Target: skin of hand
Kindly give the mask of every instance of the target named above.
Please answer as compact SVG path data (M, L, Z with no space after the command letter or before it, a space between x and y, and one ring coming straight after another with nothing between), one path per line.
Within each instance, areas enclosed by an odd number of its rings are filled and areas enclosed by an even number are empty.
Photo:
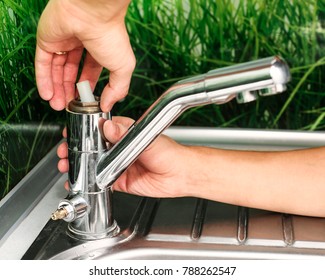
M84 47L87 51L79 81L89 80L93 90L104 66L110 71L109 82L103 91L101 98L101 109L105 112L110 111L114 103L127 95L133 70L135 66L135 57L130 44L124 21L125 16L130 0L99 0L95 1L89 0L50 0L42 13L37 30L37 41L35 59L35 68L36 80L40 96L45 100L48 100L52 108L56 110L62 110L76 95L75 84ZM56 54L56 52L64 52L64 54Z
M266 152L223 150L215 148L194 146L187 146L179 144L166 136L160 135L119 178L112 187L115 190L143 196L158 197L178 197L189 196L249 207L301 215L325 217L324 199L325 195L325 179L323 167L325 163L325 147L290 151ZM104 126L104 133L109 142L116 143L134 121L123 117L116 117L111 121L105 121ZM67 144L62 144L58 150L58 155L61 159L58 166L61 172L68 172L67 157Z

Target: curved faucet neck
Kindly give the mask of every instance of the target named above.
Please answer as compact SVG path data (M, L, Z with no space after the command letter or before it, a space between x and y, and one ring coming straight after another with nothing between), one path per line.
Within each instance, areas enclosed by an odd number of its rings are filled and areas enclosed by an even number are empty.
M103 189L111 186L115 181L136 159L153 140L159 135L182 113L188 108L198 106L210 104L222 104L236 98L239 103L243 103L253 101L259 96L271 95L283 92L286 88L286 84L290 79L290 74L289 69L284 60L277 56L267 58L231 66L210 71L205 74L182 80L176 83L172 86L155 102L152 105L129 130L118 143L102 155L97 165L96 174L97 185Z

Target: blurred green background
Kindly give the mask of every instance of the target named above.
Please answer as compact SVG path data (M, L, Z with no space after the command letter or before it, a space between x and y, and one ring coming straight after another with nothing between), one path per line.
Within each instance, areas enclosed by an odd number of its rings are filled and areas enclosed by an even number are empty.
M322 130L325 126L324 72L325 68L325 2L313 0L281 1L243 0L229 1L185 0L133 0L130 5L126 19L131 41L137 60L137 65L133 77L129 95L114 107L113 114L127 116L137 119L165 89L177 80L213 69L278 54L284 57L290 66L293 79L289 86L286 94L265 98L252 103L239 105L233 102L220 106L213 105L190 109L176 121L176 125L307 130ZM0 199L59 141L65 118L64 112L56 112L49 107L48 103L41 100L38 95L34 75L34 66L35 34L39 17L47 2L43 0L32 1L24 0L0 0L1 26L0 31ZM108 71L104 71L95 91L98 96L108 79Z

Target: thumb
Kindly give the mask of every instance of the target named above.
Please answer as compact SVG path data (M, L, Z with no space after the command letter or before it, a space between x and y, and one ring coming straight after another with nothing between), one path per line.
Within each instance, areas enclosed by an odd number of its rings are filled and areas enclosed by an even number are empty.
M113 119L112 120L108 120L104 123L103 128L104 134L107 140L113 144L114 144L119 141L129 128L134 122L134 120L130 118L124 117L113 117Z

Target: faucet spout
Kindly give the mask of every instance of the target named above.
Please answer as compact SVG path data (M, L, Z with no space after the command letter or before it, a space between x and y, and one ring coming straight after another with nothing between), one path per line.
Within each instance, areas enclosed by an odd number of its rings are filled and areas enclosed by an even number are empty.
M241 103L248 102L254 100L259 96L265 96L280 93L286 90L286 85L290 80L290 74L288 66L282 58L276 56L267 58L214 70L210 71L205 74L182 80L176 83L172 86L155 102L149 108L129 129L127 133L109 150L102 154L98 162L96 170L96 182L98 187L102 189L110 188L116 180L137 158L154 139L159 135L181 114L188 108L198 106L210 104L222 104L230 101L235 98Z

